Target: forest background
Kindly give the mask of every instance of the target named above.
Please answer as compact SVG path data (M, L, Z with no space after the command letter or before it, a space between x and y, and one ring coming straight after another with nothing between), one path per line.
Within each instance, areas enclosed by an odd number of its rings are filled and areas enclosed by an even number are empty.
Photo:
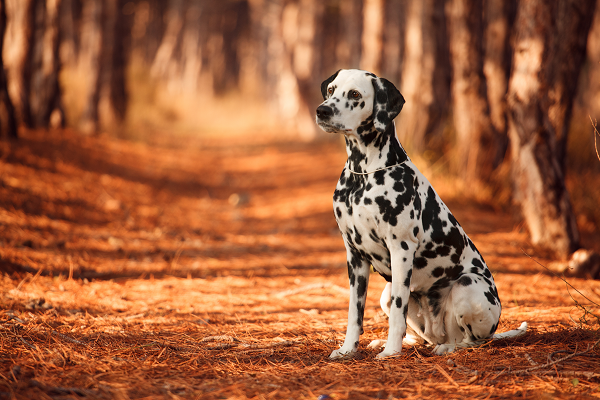
M3 97L3 133L16 138L16 125L33 128L71 126L86 134L107 133L140 141L151 132L217 135L270 134L279 138L309 140L333 140L316 129L313 113L320 100L319 83L340 68L362 68L388 78L398 86L408 102L397 121L397 135L410 154L478 186L476 194L493 198L500 204L517 203L535 244L552 250L563 260L581 246L580 230L596 230L600 223L597 203L597 179L600 163L594 150L594 124L600 114L600 17L595 2L560 1L549 4L539 1L327 0L270 1L252 0L94 1L74 0L6 0L2 2L4 39L3 57L8 95ZM582 182L565 190L570 171ZM573 211L571 196L578 207Z
M600 397L600 162L597 123L600 113L600 1L508 0L0 0L0 398L72 398L123 399L153 398L310 399L433 398ZM527 335L437 357L428 346L405 347L400 357L380 363L366 344L387 334L387 320L379 311L378 296L386 283L376 275L370 281L359 353L353 360L331 361L326 357L343 342L348 307L348 284L345 249L331 209L331 197L346 156L342 137L319 131L314 121L322 81L341 68L364 68L394 82L407 101L396 121L397 135L411 158L432 183L487 260L503 304L498 333L529 323Z

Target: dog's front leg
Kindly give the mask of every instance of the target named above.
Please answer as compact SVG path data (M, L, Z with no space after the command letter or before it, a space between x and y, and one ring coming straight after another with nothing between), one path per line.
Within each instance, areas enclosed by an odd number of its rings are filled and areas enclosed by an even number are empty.
M414 253L417 247L417 243L406 241L402 241L396 250L391 249L391 265L392 273L391 296L389 315L389 331L385 349L381 353L377 355L377 359L398 355L401 353L403 339L405 335L407 327L406 320L410 295L410 286Z
M341 348L334 351L330 354L330 359L339 359L352 357L356 352L358 346L360 334L363 332L363 321L369 277L369 268L370 264L365 260L356 252L348 251L348 258L347 262L350 288L350 295L348 317L348 322L345 340Z

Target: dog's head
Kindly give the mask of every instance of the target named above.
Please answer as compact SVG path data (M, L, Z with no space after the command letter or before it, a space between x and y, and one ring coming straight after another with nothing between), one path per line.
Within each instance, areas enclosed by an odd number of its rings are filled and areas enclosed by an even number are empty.
M374 129L380 132L384 132L388 126L401 110L405 101L398 89L389 81L366 71L351 69L353 70L339 70L320 85L324 101L316 110L316 123L327 132L339 132L347 135L352 134L360 136L361 134L370 132Z

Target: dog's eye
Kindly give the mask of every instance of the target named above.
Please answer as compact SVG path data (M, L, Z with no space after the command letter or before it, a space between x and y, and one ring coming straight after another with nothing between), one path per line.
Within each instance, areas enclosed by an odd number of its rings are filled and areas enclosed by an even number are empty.
M332 95L334 91L334 88L333 87L329 87L327 93L330 95Z
M351 90L349 93L349 97L356 100L360 98L361 96L361 94L355 90Z

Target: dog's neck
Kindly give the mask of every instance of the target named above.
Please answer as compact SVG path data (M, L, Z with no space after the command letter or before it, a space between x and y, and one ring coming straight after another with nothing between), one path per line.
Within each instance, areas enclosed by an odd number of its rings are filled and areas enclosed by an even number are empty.
M410 160L408 156L396 137L395 125L392 121L383 133L378 132L372 125L370 130L354 135L349 135L345 136L348 159L345 167L356 173L368 173L396 165L404 162Z

